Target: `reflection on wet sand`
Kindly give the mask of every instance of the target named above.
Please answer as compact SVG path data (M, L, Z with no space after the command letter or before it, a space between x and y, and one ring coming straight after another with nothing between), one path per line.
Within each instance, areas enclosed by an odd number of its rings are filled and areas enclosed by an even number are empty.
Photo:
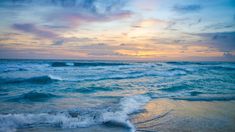
M235 131L235 112L234 114L235 108L235 101L221 102L217 101L211 102L193 101L178 101L166 99L157 99L159 100L154 100L148 103L145 107L146 111L133 117L132 121L136 126L137 131L158 131L162 132L183 131L198 131L205 132L212 131L214 132Z

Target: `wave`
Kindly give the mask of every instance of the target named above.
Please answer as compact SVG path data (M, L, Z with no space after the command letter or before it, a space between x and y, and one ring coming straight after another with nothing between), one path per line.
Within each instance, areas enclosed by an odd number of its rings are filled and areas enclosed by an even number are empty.
M53 67L60 67L71 66L69 64L71 63L61 62L54 62L50 65Z
M229 66L212 66L214 67L209 67L214 70L218 70L221 71L219 70L230 71L234 71L235 69L235 67Z
M190 74L190 72L186 70L174 69L169 69L171 70L163 71L157 71L149 72L144 76L148 76L152 77L150 76L155 77L153 76L167 77L180 76L187 75L189 72Z
M126 63L110 62L54 62L50 65L53 67L60 67L73 66L77 66L81 67L86 66L112 66L125 65L129 65Z
M141 95L134 95L136 96L126 97L122 98L118 104L116 109L111 108L101 109L85 109L87 110L76 109L64 112L52 113L45 113L31 114L27 113L23 114L4 114L0 115L0 131L6 130L10 131L12 128L12 130L16 130L18 128L23 128L37 125L42 126L44 125L49 126L55 126L63 128L75 128L88 127L94 125L102 124L110 126L122 127L130 129L132 132L136 131L134 126L129 120L129 115L136 112L140 111L145 103L146 103L151 99L147 96Z
M87 81L94 81L111 80L118 80L131 79L135 79L145 77L164 77L181 76L186 75L192 72L185 70L174 69L176 70L164 71L150 71L143 73L145 72L139 72L126 74L120 75L113 75L103 76L95 78L88 78L69 80L72 81L80 81L78 82Z
M166 64L177 65L216 65L220 63L218 62L197 62L183 61L176 62L172 61L173 62L166 62Z
M189 93L191 94L189 95L193 96L197 96L204 93L197 91L193 91Z
M159 89L162 91L170 92L174 92L182 90L186 88L187 88L187 86L181 85L179 86L173 86L165 88Z
M186 65L193 64L200 65L204 63L199 62L185 62L181 61L183 62L166 62L167 64L176 65Z
M27 71L27 69L21 68L7 68L5 69L1 72L6 73L19 71Z
M174 68L167 70L167 71L169 75L174 75L172 76L177 75L185 75L191 73L191 71L181 68Z
M77 89L72 89L72 92L76 92L85 94L89 94L98 92L103 91L110 91L117 90L121 90L121 88L117 87L97 87L93 86L95 87L85 87Z
M183 68L174 68L167 70L170 72L178 71L189 72L190 72L190 71Z
M0 78L1 84L9 84L24 83L28 83L41 84L45 84L50 83L54 81L62 81L63 79L57 76L51 75L44 75L46 76L42 76L27 78L13 78L15 79L9 78Z
M235 100L235 96L210 96L212 97L208 96L210 97L200 96L202 97L198 96L196 97L176 97L170 98L176 100L180 100L195 101L230 101Z
M159 90L169 92L176 92L181 91L186 89L189 90L190 90L194 87L186 83L181 83L179 84L175 84L171 86L168 86L164 88L159 89Z
M32 91L31 92L25 93L20 95L16 97L14 97L8 100L9 101L17 102L22 101L30 101L34 102L43 101L47 100L51 98L57 97L56 95L48 93L43 93Z

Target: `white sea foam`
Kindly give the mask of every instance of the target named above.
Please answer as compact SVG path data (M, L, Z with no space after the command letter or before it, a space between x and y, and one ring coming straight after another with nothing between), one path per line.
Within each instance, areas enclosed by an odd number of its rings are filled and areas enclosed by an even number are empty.
M121 99L120 104L120 110L115 112L107 112L103 114L103 121L106 122L111 121L117 123L126 124L130 129L131 127L131 131L135 132L135 128L134 125L127 119L129 118L128 115L137 111L141 109L143 105L149 101L150 99L149 97L141 95L135 95L137 96L126 97Z
M50 79L62 81L65 80L61 78L61 77L49 74L48 76Z
M12 114L0 115L0 131L8 131L6 132L16 131L17 128L21 128L26 126L35 125L41 125L46 124L44 125L58 126L62 128L75 128L88 127L95 124L100 124L109 122L118 124L122 124L127 127L131 129L130 130L134 132L135 128L133 124L129 121L129 117L128 115L141 109L144 104L150 100L150 98L146 96L140 95L135 95L137 96L126 97L121 99L119 104L117 110L113 111L103 110L96 112L91 112L87 114L79 114L76 116L72 116L66 112L59 113L53 114L46 113L32 114ZM96 114L94 117L94 113Z
M71 62L67 62L66 65L69 66L74 66L74 63Z

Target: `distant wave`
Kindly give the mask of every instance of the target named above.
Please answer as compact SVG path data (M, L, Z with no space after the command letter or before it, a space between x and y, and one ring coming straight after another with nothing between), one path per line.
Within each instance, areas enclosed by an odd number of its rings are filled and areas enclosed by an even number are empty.
M76 92L84 94L89 94L98 92L107 91L122 90L122 88L116 87L102 87L94 86L92 87L88 87L74 88L66 88L65 91L68 92Z
M46 76L42 76L27 78L0 78L0 82L1 80L0 84L8 84L23 83L28 83L41 84L45 84L50 83L54 81L62 81L63 79L59 77L51 75L44 75Z
M70 78L70 81L76 81L80 82L87 81L87 82L91 81L95 81L110 80L118 80L131 79L135 79L145 77L164 77L181 76L186 75L191 73L192 72L182 69L169 69L171 70L163 71L156 71L140 72L135 72L135 73L133 72L128 74L128 73L121 75L123 74L117 75L112 75L102 76L102 75L98 77L90 78L83 78L75 79L71 80Z
M9 101L17 102L20 101L34 101L32 102L36 101L34 102L40 101L44 101L51 98L56 97L57 97L56 95L48 93L43 93L32 91L31 92L25 93L21 95L14 97L13 98L8 100Z
M160 89L162 91L170 92L174 92L182 90L189 88L189 86L187 85L176 85L172 86Z
M193 91L189 93L191 94L189 95L193 96L197 96L204 93L196 91Z
M171 69L166 70L152 71L148 71L148 72L143 74L143 76L147 76L151 77L151 76L155 77L153 76L166 77L181 76L186 75L191 73L192 72L182 68L173 68Z
M112 66L125 65L129 65L126 63L122 63L114 62L110 63L112 62L54 62L50 65L53 67L60 67L73 66L77 66L81 67L86 66Z
M27 71L27 69L21 68L7 68L3 70L3 73L13 72L20 71Z
M212 67L211 68L211 69L216 70L221 70L230 71L234 71L235 69L234 65L233 67L225 66L214 66Z
M135 131L135 128L133 124L129 121L129 117L128 115L139 111L144 107L142 106L150 100L150 98L149 97L142 95L134 95L136 96L126 97L122 98L117 106L117 108L115 109L105 108L107 109L87 109L83 111L74 109L74 110L56 113L52 113L24 114L1 114L0 117L0 131L14 131L18 128L23 128L38 125L45 125L58 126L62 128L73 128L88 127L92 125L101 124L107 125L110 126L123 127L129 129L133 132Z
M210 97L198 96L192 97L194 96L190 97L176 97L170 98L176 100L180 100L195 101L228 101L235 100L235 96L210 96L212 97L208 96Z
M167 64L178 65L184 65L195 64L199 65L203 64L204 66L204 63L196 62L185 62L182 61L178 62L166 62Z

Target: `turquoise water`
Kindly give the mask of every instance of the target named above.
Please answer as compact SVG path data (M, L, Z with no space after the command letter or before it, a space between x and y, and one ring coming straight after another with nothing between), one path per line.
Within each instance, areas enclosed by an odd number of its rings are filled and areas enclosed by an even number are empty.
M115 126L121 127L130 131L135 131L135 127L129 120L132 114L143 112L143 107L148 101L158 98L167 98L177 100L200 101L224 101L235 100L235 63L221 62L141 62L115 61L82 61L34 60L1 60L0 67L0 131L14 131L23 129L25 130L39 127L48 128L47 131L51 128L66 130L73 128L87 129L96 126L105 125L106 128Z

